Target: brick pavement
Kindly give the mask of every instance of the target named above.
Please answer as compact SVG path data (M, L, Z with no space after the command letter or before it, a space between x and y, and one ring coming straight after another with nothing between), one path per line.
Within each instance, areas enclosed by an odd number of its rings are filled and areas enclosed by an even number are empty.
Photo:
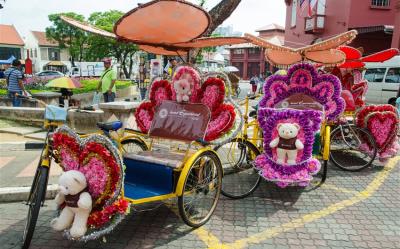
M242 200L231 200L223 197L220 201L217 209L212 218L204 227L194 230L184 224L176 214L176 205L171 201L155 210L140 212L134 212L107 237L105 241L94 241L86 244L67 241L58 233L51 230L48 224L55 214L52 201L47 202L47 206L42 209L31 248L199 248L302 248L306 249L319 248L400 248L400 198L398 194L400 170L399 156L397 162L393 161L386 168L378 167L370 168L358 173L342 172L331 165L327 182L323 187L307 192L297 188L280 189L269 183L263 182L253 195ZM0 240L1 248L19 248L27 207L20 203L0 204ZM159 204L149 205L143 208L151 208Z

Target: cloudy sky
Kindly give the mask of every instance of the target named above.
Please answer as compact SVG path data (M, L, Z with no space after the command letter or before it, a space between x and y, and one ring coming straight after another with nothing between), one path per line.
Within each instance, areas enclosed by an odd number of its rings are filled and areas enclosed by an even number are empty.
M75 12L83 15L87 17L93 12L100 11L106 11L112 9L120 10L125 12L136 7L138 2L143 4L149 0L54 0L6 0L5 4L4 0L0 0L0 2L5 7L0 10L0 24L13 24L23 36L30 30L44 31L45 27L49 26L48 15L53 13L68 12ZM231 16L230 18L225 21L224 25L233 25L235 31L254 33L255 29L271 23L276 23L284 26L285 20L285 5L283 0L242 0L239 6ZM210 9L221 0L207 0L206 9ZM192 2L196 2L196 0L188 0Z

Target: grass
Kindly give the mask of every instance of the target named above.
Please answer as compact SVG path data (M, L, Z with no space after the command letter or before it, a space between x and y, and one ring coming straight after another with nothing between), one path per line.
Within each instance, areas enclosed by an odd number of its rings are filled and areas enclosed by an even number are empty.
M75 94L93 92L97 89L98 82L99 81L95 79L93 80L81 80L81 84L84 86L81 88L73 89L73 93ZM116 81L116 87L117 89L121 89L126 88L132 85L131 81ZM49 91L58 91L58 89L48 88L44 89L39 89L41 90L35 89L28 89L29 92L33 93L37 93ZM5 89L0 89L0 95L7 95L7 90Z

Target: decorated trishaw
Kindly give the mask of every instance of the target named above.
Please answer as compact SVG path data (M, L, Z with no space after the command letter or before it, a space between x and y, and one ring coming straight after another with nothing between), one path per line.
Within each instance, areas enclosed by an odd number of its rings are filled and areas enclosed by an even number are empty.
M247 38L256 45L265 48L266 59L273 65L287 70L280 70L274 75L269 77L264 85L264 93L257 105L257 112L251 112L249 117L249 96L245 102L245 123L243 132L226 146L231 153L225 156L230 163L233 172L230 176L224 175L222 194L232 198L242 198L254 191L262 178L275 183L280 187L297 186L303 187L321 185L326 179L329 156L331 123L343 113L345 104L341 96L341 83L336 76L318 71L316 67L317 63L327 66L339 65L345 61L345 55L337 47L350 42L356 35L356 31L350 31L324 41L302 48L294 49L273 44L261 38L246 34ZM319 181L312 181L313 177L321 170ZM248 122L249 118L254 118L252 121ZM319 159L323 161L322 168ZM240 156L232 156L236 153Z
M226 146L229 152L223 155L229 162L232 174L228 175L224 174L222 193L230 198L243 198L253 192L257 187L261 178L275 183L280 187L296 186L305 187L319 185L326 181L328 160L332 159L336 165L344 169L353 171L363 169L371 164L377 152L386 157L393 156L397 150L397 135L398 117L392 106L365 106L364 101L368 83L363 81L360 72L352 72L352 84L346 84L350 77L342 77L336 73L340 68L359 67L357 61L383 61L397 54L398 50L394 49L362 58L349 54L350 47L344 46L354 39L357 33L353 30L324 41L302 48L295 49L274 45L261 38L247 35L251 42L266 49L266 58L271 64L288 70L279 70L277 74L269 77L264 85L264 95L256 106L257 112L251 112L248 117L249 97L245 100L245 123L243 132ZM319 182L311 179L321 170ZM338 159L342 162L355 162L350 165L342 166ZM323 160L322 169L318 158ZM247 122L252 115L254 120Z
M345 62L335 67L326 69L339 78L342 83L342 95L346 104L344 119L337 123L337 127L333 130L331 138L331 153L330 158L335 165L344 170L351 171L356 171L361 170L371 165L375 158L384 161L388 158L396 155L399 148L397 140L398 126L398 114L393 106L389 105L365 105L365 98L368 88L368 82L362 76L362 71L366 62L383 62L399 54L399 49L390 49L379 52L363 57L361 50L347 46L342 46L337 48L347 56Z
M63 233L67 239L84 242L102 237L112 231L129 212L130 205L134 205L177 198L179 213L183 221L190 226L199 227L209 220L217 205L220 194L223 171L219 157L213 148L234 138L242 126L243 121L240 110L231 97L229 77L223 73L211 73L203 75L194 67L188 64L177 67L171 81L163 80L155 80L150 84L148 97L136 110L135 118L139 131L123 128L123 123L119 121L97 124L102 132L95 134L80 135L70 128L61 124L66 120L66 110L46 105L46 121L45 126L49 131L46 142L28 200L29 210L24 235L24 248L28 248L32 239L40 208L44 202L49 171L52 159L56 161L64 171L59 179L59 191L55 199L59 209L58 215L51 222L52 228ZM99 35L117 39L122 42L135 42L143 50L158 54L188 57L190 49L227 44L234 44L248 42L248 38L234 37L199 38L208 28L211 19L206 10L185 1L157 0L139 6L126 14L115 24L114 34L63 16L64 21L83 30ZM144 16L152 16L152 22L145 21ZM130 150L131 145L135 145L135 151ZM151 15L162 11L163 15Z

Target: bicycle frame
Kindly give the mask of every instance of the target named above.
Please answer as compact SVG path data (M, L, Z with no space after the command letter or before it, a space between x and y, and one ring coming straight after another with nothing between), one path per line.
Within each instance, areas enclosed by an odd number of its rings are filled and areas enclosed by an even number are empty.
M260 134L261 130L259 126L258 121L255 119L251 121L249 121L249 100L250 100L249 96L246 96L245 101L238 104L245 107L245 111L243 116L244 120L244 124L242 132L239 134L238 138L245 139L243 140L247 140L250 142L262 152L263 150L263 142L262 134ZM253 129L253 133L250 138L248 130L252 127ZM262 95L256 95L256 98L260 96Z

